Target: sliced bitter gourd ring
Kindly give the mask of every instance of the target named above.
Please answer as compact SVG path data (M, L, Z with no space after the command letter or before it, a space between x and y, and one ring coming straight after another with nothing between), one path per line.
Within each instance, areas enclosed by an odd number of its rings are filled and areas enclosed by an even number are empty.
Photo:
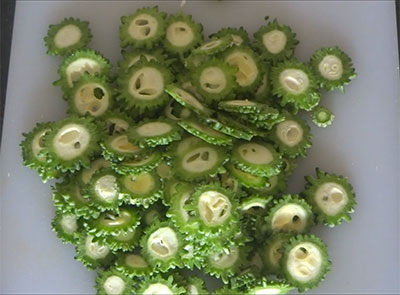
M177 285L174 280L173 276L170 276L166 279L159 275L150 277L146 277L140 284L140 288L136 291L136 294L151 295L178 295L186 293L183 287Z
M226 167L226 168L230 175L231 175L242 185L243 185L248 188L262 188L268 186L268 178L266 177L254 175L250 173L243 171L240 169L236 168L232 162L230 162L224 166Z
M130 206L125 206L119 208L119 212L107 211L103 212L98 218L91 220L85 223L85 227L88 233L93 236L97 237L118 236L130 233L133 233L135 229L139 226L140 222L140 217L136 207Z
M145 172L150 172L159 165L163 158L162 153L154 149L151 153L138 157L131 159L127 159L121 162L113 163L113 169L119 173L123 175L132 174L139 174Z
M136 277L141 277L148 276L152 273L152 269L146 261L144 257L139 254L131 252L126 253L121 253L118 257L116 264L116 269L131 278Z
M146 229L145 233L141 240L142 254L153 268L157 269L157 271L166 272L170 269L183 266L182 265L181 257L183 252L183 240L179 231L168 222L156 222Z
M173 84L171 84L166 86L165 91L174 99L183 106L194 112L199 115L204 116L210 116L213 112L214 111L210 109L204 105L192 94L186 90Z
M190 15L183 16L182 13L177 13L179 14L169 16L167 23L165 40L164 41L164 46L167 51L173 54L178 54L182 56L189 51L198 45L203 42L203 37L202 32L203 28L200 23L195 23Z
M103 158L101 157L96 159L91 162L89 167L87 168L82 169L79 173L77 177L78 183L83 187L87 185L90 181L93 175L98 171L104 168L109 168L111 167L111 163Z
M307 149L311 147L311 137L310 128L305 121L301 120L300 118L285 111L284 113L285 120L275 125L272 130L270 136L277 146L279 152L285 154L290 158L294 158L298 156L305 157L307 153Z
M239 208L242 213L245 214L255 214L260 210L265 210L267 209L267 205L272 201L273 197L271 196L252 195L248 197L242 200L241 200Z
M127 47L129 44L135 48L143 48L152 49L159 43L160 43L165 36L165 23L166 13L158 11L158 7L156 6L151 8L147 7L139 9L133 14L121 17L120 35L121 47Z
M189 203L191 199L191 195L193 191L193 187L187 183L181 182L176 185L176 192L172 194L171 198L169 201L170 205L168 210L166 216L171 219L175 226L182 232L186 232L187 230L186 228L190 222L190 216L189 211L184 207Z
M223 58L226 63L233 67L237 67L238 69L235 75L238 86L236 89L237 92L242 93L253 93L260 83L262 78L262 71L260 67L260 60L249 47L238 46L234 46L226 50L223 54Z
M260 176L269 177L279 174L282 163L281 156L271 145L258 140L254 140L250 142L242 141L238 141L234 146L232 150L231 160L237 168L249 173Z
M118 62L118 75L121 76L125 74L128 70L131 67L137 63L141 60L142 56L148 61L154 60L161 63L164 63L164 59L163 54L161 49L153 50L138 49L131 52L124 51L122 52L123 58L123 59Z
M249 287L245 294L248 295L274 294L287 294L294 289L294 287L284 282L277 281L273 281L267 280L264 276L263 278L256 280L253 284L249 285Z
M115 257L108 246L99 243L99 241L94 241L94 237L90 235L83 233L80 237L78 245L76 247L76 253L75 259L81 261L86 268L91 269L95 269L98 267L107 267L111 265Z
M283 273L289 282L301 292L303 292L317 286L325 277L330 268L331 263L328 255L326 246L322 240L313 235L298 235L295 237L291 238L289 243L285 245L284 251L281 263Z
M217 119L213 118L205 118L204 121L206 123L210 126L215 130L236 138L239 139L251 140L255 135L255 131L251 130L239 122L236 121L232 118L226 115L219 113L217 115Z
M275 233L266 240L266 243L263 247L261 252L262 260L266 268L266 272L269 274L281 275L282 271L280 263L282 256L284 247L295 234L291 233Z
M234 137L233 138L213 129L207 125L199 122L199 120L191 119L185 119L178 122L178 125L184 129L184 130L193 135L200 138L206 142L215 145L223 146L232 145Z
M147 209L145 211L142 216L142 221L141 223L146 226L148 226L152 224L158 220L159 221L163 221L167 218L165 218L165 214L167 209L161 202L162 201L158 201Z
M73 18L65 18L62 22L56 25L50 25L47 36L44 38L45 44L47 48L47 54L52 55L59 55L61 56L66 55L73 51L77 49L82 49L86 47L92 37L88 22Z
M209 36L210 38L214 39L218 38L222 38L228 35L230 35L232 39L232 44L238 46L245 46L249 44L249 39L247 31L242 27L238 28L224 28L213 34Z
M317 79L308 66L300 62L294 61L285 61L272 68L271 76L272 84L272 93L281 98L280 105L285 106L288 104L292 104L297 109L301 109L309 111L319 104L320 98L320 94L318 91L318 86Z
M344 86L349 84L357 75L353 67L352 62L349 56L337 47L331 47L329 48L322 48L316 51L313 55L310 62L313 71L317 77L319 83L321 87L328 91L338 89L344 92Z
M69 89L73 87L74 82L78 80L80 76L87 72L91 75L97 74L103 76L108 77L112 67L109 60L96 51L89 49L84 50L77 50L63 60L58 70L59 76L60 74L60 79L52 83L57 86L61 86L64 92L68 93Z
M210 293L207 289L204 280L198 277L193 276L189 276L191 277L186 278L186 294L191 295L201 295L210 294Z
M295 39L296 35L287 25L280 25L275 18L275 21L270 22L266 25L261 27L254 35L255 39L254 46L258 49L261 54L262 58L272 63L276 63L283 60L291 58L293 56L294 50L299 41ZM268 20L268 17L265 18Z
M102 118L103 123L102 128L105 134L109 136L111 136L117 134L123 134L128 128L134 124L133 120L128 116L127 115L120 112L114 110L114 111L110 112L107 112Z
M266 194L271 195L275 197L281 193L284 192L287 186L287 179L286 175L281 172L280 174L273 176L269 177L268 180L269 186L266 186L262 188L251 190L252 193L262 194Z
M227 35L221 38L214 38L207 42L202 44L202 45L192 51L193 56L194 55L207 56L215 56L216 54L221 52L231 46L233 40L231 35Z
M68 98L69 108L68 113L75 114L80 116L89 115L95 117L99 117L105 114L106 111L111 109L113 102L113 91L105 77L95 75L83 74L74 84L73 88L69 92Z
M223 148L209 144L201 140L199 142L186 148L182 147L186 144L182 141L174 151L175 154L172 160L172 168L176 176L181 179L188 181L197 181L205 179L209 176L215 175L222 170L221 169L228 156ZM179 152L182 148L183 152Z
M133 109L139 112L139 114L143 114L147 111L157 110L168 102L169 96L164 91L164 86L172 82L172 75L168 68L159 62L154 60L148 61L142 56L140 61L128 69L128 71L117 79L119 85L120 91L119 99L124 108Z
M58 178L61 174L60 171L55 170L53 165L47 163L46 157L41 152L44 147L43 137L51 130L54 123L47 122L49 123L39 123L28 133L22 133L25 138L20 144L22 152L23 164L27 167L36 170L41 177L43 182L47 182L48 179Z
M106 271L102 270L98 270L98 276L96 279L96 286L97 294L106 295L128 294L132 294L133 289L134 281L123 273L114 268L112 268Z
M326 108L321 106L317 106L317 107L313 109L312 114L312 121L319 127L326 127L332 124L333 120L334 120L335 116L330 110Z
M354 206L356 205L355 198L355 194L351 185L350 185L345 177L327 173L317 168L317 177L307 176L306 179L307 180L306 189L304 193L308 202L312 205L313 209L317 216L318 221L327 225L333 227L339 224L344 220L348 222L351 221L350 213L354 212Z
M156 173L153 171L151 172L145 172L138 174L131 174L123 176L119 178L119 184L121 188L121 192L123 196L125 203L129 203L133 205L142 206L145 208L147 208L154 203L163 196L162 185L160 179Z
M264 110L263 109L263 105L260 104L254 101L251 101L247 99L244 99L240 100L231 100L219 102L218 106L219 108L228 112L244 114L255 114L259 113Z
M134 230L126 232L123 232L117 235L114 235L108 236L104 238L100 238L101 241L110 248L110 250L114 252L115 253L119 251L131 251L140 244L139 243L139 242L142 235L142 228L139 226L134 229Z
M98 143L99 137L97 127L90 118L80 118L72 116L54 124L52 129L43 136L44 148L39 152L44 155L49 163L54 167L61 171L66 172L68 171L73 172L78 170L82 167L88 167L90 163L90 158L99 150Z
M280 199L274 201L274 206L269 210L268 215L265 219L266 224L269 232L287 232L304 233L308 232L313 224L313 214L311 206L304 200L299 198L297 195L292 196L290 195L285 195Z
M235 75L237 71L237 68L231 66L223 61L214 58L206 61L200 64L197 68L193 70L192 77L192 82L199 94L210 104L217 103L222 100L231 95L232 95L233 91L237 86Z
M79 238L79 234L82 229L82 225L80 221L78 216L73 213L65 213L57 211L53 219L52 224L52 230L57 233L57 237L61 239L63 243L69 243L76 244Z
M119 176L110 168L105 168L95 173L92 177L86 188L86 194L89 198L91 202L91 205L99 211L102 212L110 210L117 213L122 202L120 195L120 189L117 180Z
M167 145L173 141L180 140L181 138L179 132L179 130L174 121L167 119L157 119L159 120L144 121L132 127L128 131L128 135L130 140L136 143L141 147L155 147L161 145Z
M116 134L111 136L105 137L100 144L102 150L102 154L104 158L112 162L122 161L126 159L130 159L145 153L145 150L141 148L137 145L130 142L127 134L121 133L123 134Z

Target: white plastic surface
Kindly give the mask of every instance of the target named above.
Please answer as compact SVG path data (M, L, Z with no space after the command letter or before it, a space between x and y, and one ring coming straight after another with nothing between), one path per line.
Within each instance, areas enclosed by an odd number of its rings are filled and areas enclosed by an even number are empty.
M313 143L308 159L298 161L298 167L290 180L290 192L301 192L304 184L303 175L313 174L316 166L328 171L348 176L356 191L358 204L351 223L332 229L320 226L312 230L328 244L333 270L313 293L399 293L399 287L399 147L399 75L394 1L309 1L267 1L222 1L188 1L183 10L203 24L205 36L224 26L244 26L252 35L264 22L264 16L268 15L292 27L300 41L295 55L305 63L315 50L321 47L338 45L351 56L359 75L343 95L337 91L322 94L322 103L336 114L334 125L322 130L312 125ZM0 265L0 293L65 293L93 293L94 275L73 259L74 251L72 246L62 245L50 228L53 212L49 184L43 184L34 172L22 166L19 145L22 138L21 133L30 131L36 122L56 120L65 117L66 104L61 98L61 90L50 84L58 78L57 69L62 58L46 55L43 39L50 24L57 23L64 17L72 16L88 20L94 36L91 47L100 51L115 64L120 57L118 33L121 15L128 15L144 5L151 5L151 1L69 1L17 1L2 144L0 158L1 238ZM177 12L180 2L158 1L159 8L168 12Z

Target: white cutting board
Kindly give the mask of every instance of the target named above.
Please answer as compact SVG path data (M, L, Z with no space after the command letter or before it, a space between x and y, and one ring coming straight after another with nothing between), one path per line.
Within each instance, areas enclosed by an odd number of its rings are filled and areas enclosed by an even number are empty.
M300 41L295 55L305 63L314 51L320 47L338 45L351 56L359 75L342 96L339 92L322 93L322 103L337 115L334 124L325 130L312 126L313 144L307 159L299 161L296 171L290 180L290 191L294 193L302 191L304 184L303 176L313 173L316 166L329 171L349 176L357 194L358 205L352 222L333 229L320 226L312 230L327 242L333 268L327 278L313 293L399 293L399 172L399 75L394 2L388 1L349 2L335 1L283 1L279 2L247 1L188 1L183 11L194 15L194 19L204 24L204 32L206 36L222 27L243 25L252 35L264 22L264 16L268 15L292 27ZM61 91L50 84L58 78L57 69L61 59L46 55L43 40L49 24L58 23L62 18L71 16L88 20L94 36L91 47L100 51L115 64L120 57L118 30L121 16L129 14L144 5L153 5L150 1L141 2L117 1L17 1L0 160L0 182L1 212L0 293L81 293L93 293L94 275L73 259L74 247L61 244L49 227L53 214L49 184L43 184L34 172L22 166L19 145L22 132L30 131L37 121L59 120L65 116L66 105L61 98ZM178 11L180 2L159 1L160 8L170 13Z

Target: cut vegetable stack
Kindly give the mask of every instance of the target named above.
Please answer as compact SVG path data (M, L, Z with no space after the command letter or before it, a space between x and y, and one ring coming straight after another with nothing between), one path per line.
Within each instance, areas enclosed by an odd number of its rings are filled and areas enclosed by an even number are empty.
M316 223L334 226L349 220L355 204L353 189L346 178L317 169L317 177L308 176L305 191L295 195L285 193L287 179L295 167L297 158L306 156L311 144L310 128L298 112L312 112L312 119L319 128L330 125L334 117L331 111L319 105L321 96L319 90L343 89L356 75L349 57L337 47L325 48L316 51L308 64L294 59L295 47L299 42L291 28L274 20L261 27L251 40L243 27L222 29L204 41L202 25L183 13L168 15L154 7L146 7L121 18L120 37L123 50L116 74L112 74L110 60L86 46L92 37L87 22L70 18L50 27L45 41L49 54L64 56L58 71L60 77L54 84L61 87L64 99L68 102L68 117L58 122L39 123L21 142L23 163L38 172L44 182L50 179L60 180L53 186L53 201L57 211L51 226L62 241L76 245L77 257L88 269L98 269L97 294L209 294L203 279L185 270L198 269L221 280L226 286L216 290L214 294L284 294L296 288L302 292L317 286L324 278L330 267L326 244L310 232Z

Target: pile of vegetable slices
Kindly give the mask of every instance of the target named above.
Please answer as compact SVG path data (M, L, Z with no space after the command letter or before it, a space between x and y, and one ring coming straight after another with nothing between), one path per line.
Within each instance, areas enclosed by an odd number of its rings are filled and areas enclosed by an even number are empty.
M76 245L76 257L89 269L98 269L97 294L209 294L204 280L191 270L197 269L222 281L224 285L213 294L284 294L295 288L304 291L317 286L331 268L325 243L309 231L316 222L334 226L349 220L355 204L353 189L346 178L317 169L317 175L306 177L307 183L304 191L297 195L285 194L287 178L293 171L297 157L306 157L311 141L310 127L298 115L298 111L311 112L312 120L320 127L331 125L334 115L320 104L320 88L330 91L343 89L356 75L349 57L337 47L323 48L316 51L308 64L295 60L296 34L287 26L270 20L255 33L252 42L244 28L224 28L204 40L202 25L182 13L168 15L154 7L144 7L121 19L120 33L122 56L115 74L111 72L112 66L107 58L86 46L92 37L88 22L70 18L50 27L45 42L49 54L64 56L58 71L60 78L54 84L60 87L69 106L67 118L58 122L38 123L21 143L24 164L37 171L43 181L59 179L53 188L53 202L57 210L51 227L62 241Z

